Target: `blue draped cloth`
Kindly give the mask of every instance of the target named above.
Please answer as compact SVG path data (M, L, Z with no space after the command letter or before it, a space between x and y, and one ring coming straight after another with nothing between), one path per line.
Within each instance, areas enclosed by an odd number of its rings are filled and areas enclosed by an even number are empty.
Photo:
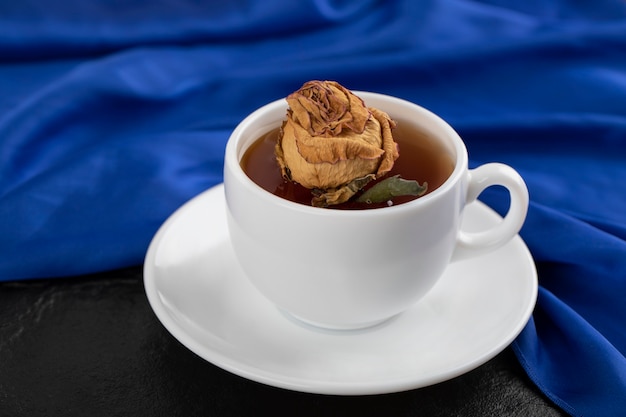
M574 416L613 416L626 414L626 90L626 2L619 0L574 1L444 0L352 1L348 0L258 1L129 0L25 1L0 3L0 281L77 275L140 264L153 234L164 220L185 201L222 180L223 150L230 132L242 118L261 105L289 94L310 79L333 79L352 89L387 93L419 103L444 117L467 142L472 166L496 160L512 165L526 180L532 197L528 217L521 234L537 263L540 285L538 302L532 318L512 347L531 379L559 407ZM503 215L507 208L506 194L494 187L480 197Z

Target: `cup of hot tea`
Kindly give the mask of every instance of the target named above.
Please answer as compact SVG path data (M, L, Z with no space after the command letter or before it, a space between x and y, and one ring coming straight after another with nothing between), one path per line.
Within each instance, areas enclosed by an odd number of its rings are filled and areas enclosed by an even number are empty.
M434 286L449 264L492 251L504 245L518 233L525 219L528 205L528 192L524 181L514 169L501 163L490 163L469 170L466 146L454 129L438 116L416 104L395 97L369 92L354 92L367 106L384 111L394 122L393 134L398 152L393 168L382 177L402 176L428 186L420 196L399 196L374 204L348 202L336 206L320 207L310 204L316 193L284 178L285 170L276 160L276 144L288 111L288 103L283 99L268 104L251 113L234 130L226 145L224 179L228 225L234 252L249 281L269 300L286 313L306 323L331 329L355 329L375 325L403 312L417 302ZM471 233L460 230L464 207L475 200L484 189L494 185L504 186L510 194L510 208L501 222L489 230Z

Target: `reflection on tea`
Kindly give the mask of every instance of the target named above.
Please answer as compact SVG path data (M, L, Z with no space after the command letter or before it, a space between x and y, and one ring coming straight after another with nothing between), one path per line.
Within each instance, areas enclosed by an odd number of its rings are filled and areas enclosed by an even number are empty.
M413 126L408 122L398 121L397 126L392 133L399 148L399 156L392 169L387 175L372 182L365 187L365 191L385 178L398 175L405 179L415 180L421 183L428 182L427 194L441 186L454 170L454 158L444 146L426 133ZM245 173L258 185L264 189L278 196L294 202L306 205L311 205L312 194L311 190L290 181L283 179L275 155L274 150L278 135L278 128L257 139L246 151L241 160L241 165ZM364 209L385 207L404 203L420 197L414 196L401 196L392 198L389 202L377 203L359 203L352 200L332 207L334 209Z

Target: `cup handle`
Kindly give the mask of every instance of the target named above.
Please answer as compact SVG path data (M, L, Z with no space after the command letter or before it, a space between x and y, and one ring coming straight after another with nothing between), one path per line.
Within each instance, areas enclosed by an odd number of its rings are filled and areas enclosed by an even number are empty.
M452 262L465 259L492 251L504 245L518 233L524 223L528 209L529 195L525 182L515 170L507 165L499 163L488 163L468 171L468 189L466 197L466 204L475 201L482 191L491 186L496 185L504 186L510 194L510 206L508 212L501 222L488 230L472 233L460 231L457 237L457 243L452 258Z

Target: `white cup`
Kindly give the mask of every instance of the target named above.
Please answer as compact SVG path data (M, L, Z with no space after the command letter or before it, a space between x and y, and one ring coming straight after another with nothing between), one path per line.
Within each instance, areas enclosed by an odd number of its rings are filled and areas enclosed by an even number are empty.
M528 191L520 175L509 166L492 162L469 171L467 150L459 135L442 119L416 104L390 96L364 92L355 92L367 105L385 111L394 119L414 123L442 143L455 162L454 170L442 186L422 197L407 203L378 209L344 210L310 207L283 199L261 188L246 175L239 164L247 147L264 134L278 127L286 116L287 104L285 100L278 100L258 109L242 121L233 132L226 146L224 178L228 223L232 244L238 261L252 284L268 299L285 312L309 324L332 329L356 329L380 323L408 309L431 289L451 262L497 249L516 235L525 220L528 204ZM475 200L484 189L493 185L503 185L510 193L510 208L502 222L488 230L476 233L467 233L460 230L464 206Z

